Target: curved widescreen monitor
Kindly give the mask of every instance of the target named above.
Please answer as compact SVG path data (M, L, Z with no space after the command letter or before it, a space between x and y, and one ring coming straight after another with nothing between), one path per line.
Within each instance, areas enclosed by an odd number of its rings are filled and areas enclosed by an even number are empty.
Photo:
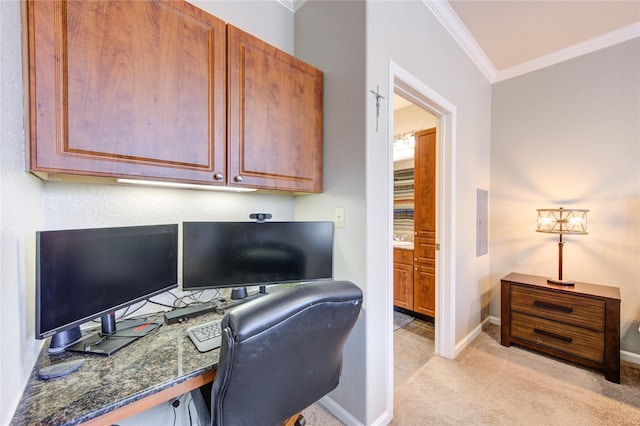
M93 319L177 287L178 225L163 225L50 231L36 232L37 251L36 278L36 336L41 339L71 330L76 338L79 333L79 325ZM53 344L67 345L67 338L60 336L61 341Z
M237 287L333 279L333 222L184 222L183 227L183 290L196 290L225 287Z

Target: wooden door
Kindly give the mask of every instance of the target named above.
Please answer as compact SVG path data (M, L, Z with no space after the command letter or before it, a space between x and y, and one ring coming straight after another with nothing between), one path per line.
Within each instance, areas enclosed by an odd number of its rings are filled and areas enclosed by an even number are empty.
M228 44L229 148L229 185L238 185L269 189L314 192L322 192L322 107L323 75L319 70L228 24L227 29Z
M225 173L225 101L226 97L225 54L226 38L225 23L184 1L29 1L28 7L31 137L29 169L42 175L53 173L119 177L149 178L212 184L214 173Z
M414 274L414 311L431 317L435 318L435 269L428 267L419 265L415 267Z
M414 173L415 185L414 226L414 311L430 316L435 318L436 248L436 148L437 144L436 133L436 128L426 130L415 133L416 142L415 149L415 168Z
M416 237L425 237L433 239L435 244L436 218L436 138L436 129L434 128L415 133L415 165L414 176L415 182L414 186L415 196L414 229Z
M414 310L414 275L412 257L412 252L408 250L394 249L394 282L394 306L410 310Z

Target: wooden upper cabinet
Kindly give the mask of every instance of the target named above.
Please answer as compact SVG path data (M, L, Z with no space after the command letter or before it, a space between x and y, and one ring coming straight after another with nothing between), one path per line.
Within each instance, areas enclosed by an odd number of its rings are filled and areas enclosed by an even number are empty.
M186 2L175 1L29 1L28 6L28 24L30 83L30 123L31 127L29 169L44 177L51 173L114 177L130 177L205 183L213 183L215 173L226 174L226 132L225 23Z
M227 54L228 92L228 174L228 184L270 189L311 192L322 192L322 109L323 75L319 70L280 50L232 26L227 24L228 50Z

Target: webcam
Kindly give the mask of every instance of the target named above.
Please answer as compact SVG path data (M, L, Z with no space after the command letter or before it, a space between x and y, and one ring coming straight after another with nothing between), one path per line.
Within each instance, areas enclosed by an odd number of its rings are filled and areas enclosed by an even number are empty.
M257 219L255 220L259 223L264 223L267 219L271 219L272 218L272 214L268 213L253 213L248 216L252 219Z

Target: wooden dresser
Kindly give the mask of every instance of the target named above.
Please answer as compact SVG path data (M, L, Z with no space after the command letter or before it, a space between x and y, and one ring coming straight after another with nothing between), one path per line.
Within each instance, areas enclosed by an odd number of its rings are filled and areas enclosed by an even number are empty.
M545 277L514 273L510 273L501 280L501 343L505 346L515 344L566 360L603 371L607 380L620 384L620 288L576 282L572 287L548 284Z

